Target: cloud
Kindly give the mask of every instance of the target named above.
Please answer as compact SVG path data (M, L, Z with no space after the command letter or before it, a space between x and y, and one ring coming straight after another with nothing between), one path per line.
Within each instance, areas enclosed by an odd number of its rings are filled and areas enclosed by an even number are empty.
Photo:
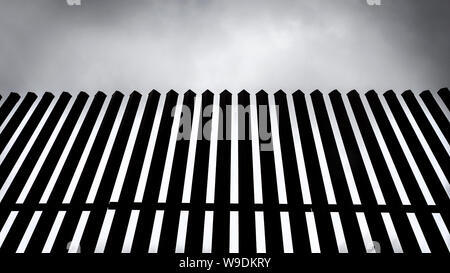
M450 60L450 23L447 15L450 10L449 1L383 0L381 8L368 6L364 0L335 1L331 0L241 1L198 0L194 1L154 1L82 0L82 7L69 7L62 1L53 0L45 1L12 1L0 0L0 88L1 92L51 91L55 92L84 90L91 92L102 90L107 92L157 89L163 91L172 89L181 90L256 90L301 89L308 91L318 88L327 91L337 88L346 91L353 89L433 90L449 85Z

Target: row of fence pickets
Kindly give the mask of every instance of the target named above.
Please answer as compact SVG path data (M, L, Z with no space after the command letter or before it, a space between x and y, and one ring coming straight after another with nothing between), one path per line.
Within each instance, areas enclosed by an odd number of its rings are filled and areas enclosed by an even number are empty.
M379 95L373 90L363 94L354 90L344 95L336 90L324 95L319 90L306 94L299 90L293 93L247 92L196 93L192 91L160 93L155 90L142 94L136 91L126 95L117 91L110 95L100 92L92 95L82 92L73 95L65 91L56 97L48 92L41 95L11 93L0 101L0 252L44 252L57 240L56 252L67 252L67 242L76 240L70 251L75 251L86 242L88 252L133 252L147 248L149 252L186 252L241 253L374 252L374 240L389 252L448 253L450 246L448 210L450 195L450 91L444 88L436 92L425 91L420 93L387 91ZM188 139L177 139L183 119L182 104L191 110L187 119L194 130L187 131ZM250 106L244 120L239 119L238 105ZM134 246L134 236L144 238L146 246ZM248 138L238 139L241 122ZM221 139L219 127L225 129L226 142ZM210 104L213 110L204 116L202 112ZM262 139L261 131L269 133L270 139ZM219 117L215 109L220 109L225 112ZM309 241L309 248L304 248L303 241ZM266 112L261 112L259 106L266 106ZM199 134L206 134L209 138L199 138ZM224 111L230 105L231 113Z

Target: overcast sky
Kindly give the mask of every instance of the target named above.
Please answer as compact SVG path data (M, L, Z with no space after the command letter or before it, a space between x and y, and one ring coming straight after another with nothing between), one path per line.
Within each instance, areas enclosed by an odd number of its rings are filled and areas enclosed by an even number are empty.
M65 0L0 0L0 93L5 94L11 91L22 93L29 91L40 92L83 91L94 92L100 89L108 93L118 90L128 93L133 90L144 91L155 89L163 92L173 89L180 91L191 89L195 91L228 89L232 91L265 89L269 91L281 89L288 91L300 89L308 92L317 88L325 92L338 89L345 92L354 89L365 91L372 89L380 91L391 89L398 91L409 89L420 91L427 89L435 90L450 85L450 0L382 0L382 6L368 6L365 0L308 0L248 1L180 0L176 1L112 0L81 0L81 7L68 6Z

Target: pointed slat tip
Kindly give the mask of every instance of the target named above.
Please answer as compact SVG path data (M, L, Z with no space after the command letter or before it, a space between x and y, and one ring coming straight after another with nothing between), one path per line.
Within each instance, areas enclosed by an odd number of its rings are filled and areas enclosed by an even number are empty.
M337 89L335 89L329 93L329 96L332 97L339 96L337 97L341 96L341 94Z
M185 97L195 97L196 95L196 93L190 89L188 89L184 94Z
M36 98L39 96L34 92L31 91L27 92L25 96L32 97L32 98Z
M20 97L20 95L16 92L10 92L8 96L9 97L15 99L19 99Z
M274 94L275 97L281 97L279 96L284 97L282 96L286 97L286 92L285 92L281 89L276 92Z
M208 89L207 89L200 94L203 96L213 96L214 95L213 92Z
M53 93L46 91L43 96L43 97L47 97L54 98L55 96Z
M313 96L323 96L322 92L319 90L317 89L313 91L313 93L312 91L310 95Z
M161 93L155 89L153 89L148 93L151 94L156 94L160 95Z
M136 96L140 97L143 95L141 93L136 90L132 90L134 91L130 94L130 98L132 96Z
M80 91L77 96L89 96L89 94L88 93L84 91Z
M372 89L368 91L365 93L365 96L377 96L378 94Z
M79 99L86 98L86 100L89 96L89 94L83 91L81 91L77 94L77 98L81 98Z
M388 90L384 92L383 95L383 96L388 97L396 97L396 93L392 90Z
M238 96L244 96L242 95L248 96L249 94L250 93L246 90L245 89L241 90L238 94Z
M450 92L448 88L449 87L443 87L445 88L441 88L438 92L438 94L447 93L449 93Z
M174 91L176 90L171 89L167 92L166 96L169 96L167 97L172 96L178 96L178 92Z
M305 94L302 90L298 89L291 95L296 96L305 96Z
M231 96L231 92L226 89L224 90L219 94L222 96Z
M147 99L155 100L159 100L160 96L161 98L161 93L154 89L152 90L151 91L147 93Z
M264 90L262 89L256 93L256 96L267 96L267 92Z
M413 90L408 90L410 89L403 91L401 94L402 97L406 97L410 96L409 97L414 95L415 94L411 91Z
M117 97L124 97L124 94L120 91L116 90L112 95L112 96Z
M348 97L352 97L359 96L359 92L354 89L349 92L347 94Z
M68 91L63 91L60 96L63 97L61 96L65 96L72 97L71 93L67 92Z
M100 97L106 97L107 95L102 91L97 91L95 95L97 98L97 96Z
M427 95L431 94L430 90L425 90L421 92L420 92L419 96Z

